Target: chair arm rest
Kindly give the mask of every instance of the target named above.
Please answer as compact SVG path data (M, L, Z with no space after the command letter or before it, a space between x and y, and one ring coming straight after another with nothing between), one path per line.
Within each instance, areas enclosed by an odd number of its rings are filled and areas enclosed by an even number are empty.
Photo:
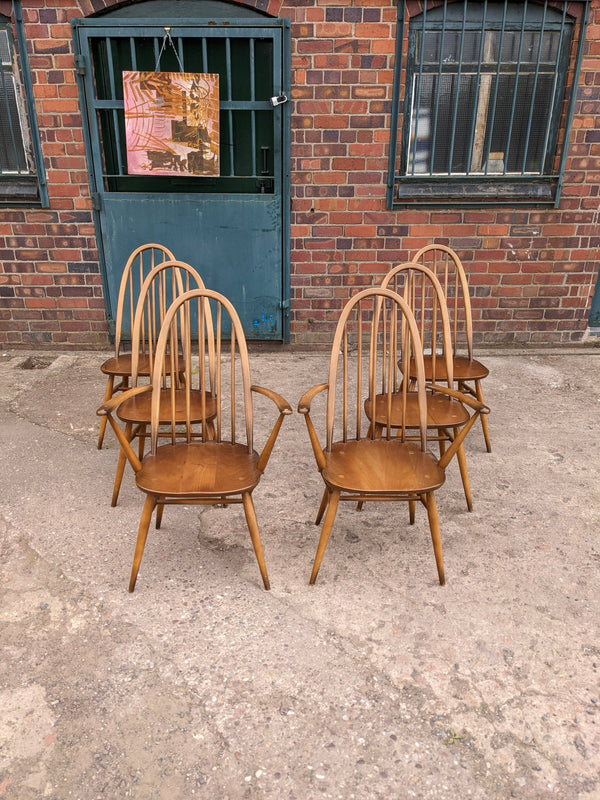
M312 401L316 395L328 388L328 383L324 383L315 386L303 394L298 403L298 413L309 414Z
M457 390L450 389L449 387L441 386L437 384L427 384L427 388L437 393L443 394L456 399L462 403L472 408L479 413L486 414L490 413L490 408L473 397L465 394Z
M110 415L114 411L124 402L132 397L142 393L147 392L152 390L152 384L147 384L142 386L132 388L114 396L104 403L97 411L97 415L102 416Z
M257 385L252 385L250 390L267 397L273 401L277 407L280 413L285 415L293 413L290 404L279 394L273 391Z

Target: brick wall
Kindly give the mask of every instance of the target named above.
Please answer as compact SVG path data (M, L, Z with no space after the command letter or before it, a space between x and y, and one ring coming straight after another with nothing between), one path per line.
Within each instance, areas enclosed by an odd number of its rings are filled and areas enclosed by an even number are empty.
M340 310L351 293L380 279L391 266L433 240L453 246L463 258L472 288L475 340L487 343L567 343L583 338L599 262L598 218L600 173L600 0L593 2L561 201L558 210L385 210L389 129L397 5L386 0L289 0L256 0L248 4L292 20L292 102L291 335L295 344L329 343ZM26 0L23 11L34 90L50 196L50 209L0 208L0 346L107 347L108 339L74 69L70 20L116 4L108 0Z

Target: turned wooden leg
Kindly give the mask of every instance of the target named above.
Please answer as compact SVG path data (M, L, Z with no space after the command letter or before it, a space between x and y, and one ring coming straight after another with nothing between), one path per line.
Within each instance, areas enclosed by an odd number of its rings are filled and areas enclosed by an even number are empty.
M159 498L161 499L157 499L156 508L157 508L155 525L156 529L160 529L162 521L163 512L164 510L164 505L163 498Z
M245 492L242 496L243 504L247 523L254 550L265 589L269 590L270 586L260 537L255 512L253 501L249 492Z
M468 510L471 512L473 508L470 486L467 467L467 463L464 445L461 445L456 454L459 466L465 496Z
M146 541L152 515L156 502L156 497L152 495L147 495L141 516L133 562L129 586L129 591L131 594L134 590L139 569Z
M108 420L106 415L101 417L100 426L100 430L97 445L97 449L102 449L103 441ZM103 402L107 402L112 397L114 390L114 376L109 376L107 382Z
M111 504L112 508L116 506L127 459L124 449L121 446L119 454ZM124 434L128 441L130 442L132 438L132 423L127 423L125 429Z
M491 452L491 444L490 440L488 423L487 414L481 414L480 416L487 452ZM485 404L485 402L480 380L475 380L476 397L480 402Z
M339 489L331 493L317 550L309 583L314 585L322 560L328 541L336 514L340 496Z
M437 507L433 491L426 494L426 502L432 541L436 563L440 585L445 585L445 579L442 552L442 548Z
M413 525L415 521L416 507L416 501L414 500L409 500L409 522L412 526Z
M329 491L326 486L324 492L318 512L315 522L318 526L326 509L329 499Z

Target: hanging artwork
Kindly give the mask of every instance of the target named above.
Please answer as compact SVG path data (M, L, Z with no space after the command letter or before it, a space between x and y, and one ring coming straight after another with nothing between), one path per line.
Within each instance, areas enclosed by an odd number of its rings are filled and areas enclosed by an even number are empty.
M219 176L219 74L124 71L123 85L128 173L142 175Z

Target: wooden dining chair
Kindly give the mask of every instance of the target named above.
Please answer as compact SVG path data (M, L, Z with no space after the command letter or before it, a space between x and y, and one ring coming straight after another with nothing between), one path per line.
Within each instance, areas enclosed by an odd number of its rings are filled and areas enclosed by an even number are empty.
M222 295L207 289L196 289L185 293L174 301L165 315L156 349L151 385L133 388L111 399L99 409L98 414L106 414L121 443L136 474L136 485L146 496L139 527L129 587L130 593L134 590L152 515L156 508L156 526L160 528L164 504L243 504L247 525L265 589L270 588L252 496L266 467L285 415L292 413L289 404L275 392L252 384L246 342L239 318L232 304ZM151 392L151 451L140 461L113 415L119 405L146 392ZM173 416L170 422L168 440L160 445L159 431L164 417L163 364L177 359L177 339L182 336L186 419L178 424ZM260 454L254 448L253 393L267 397L276 405L278 416ZM201 401L201 436L193 436L192 392L197 391L205 399L213 378L215 408L214 437L208 436L209 403ZM209 343L213 339L214 357L212 366ZM174 406L173 395L175 388L171 387L171 410ZM208 307L210 303L212 309L209 323Z
M412 262L405 262L394 267L383 279L381 287L400 293L408 304L416 320L421 343L430 368L429 382L453 389L453 357L449 318L444 293L436 276L425 266ZM469 408L470 396L456 397L427 389L426 394L428 439L438 441L441 456L456 436L456 432L470 420ZM392 396L389 423L394 430L399 430L404 423L408 430L417 429L419 425L417 393L409 390L405 396L396 388ZM374 405L369 399L365 404L365 413L374 426L375 436L379 435L388 423L386 395L384 391L376 396ZM468 511L473 508L464 443L456 451ZM399 370L398 375L398 387L404 378ZM411 522L414 517L414 504L411 504ZM414 365L410 364L409 371L414 373ZM400 408L406 402L406 409Z
M104 402L108 401L115 393L128 388L130 384L132 355L130 350L124 350L125 339L131 336L135 310L139 292L146 276L158 263L174 259L172 252L163 245L155 243L147 243L136 248L128 258L122 273L117 301L115 328L115 354L101 365L101 370L107 377ZM142 353L139 363L138 375L149 377L150 373L147 353ZM102 448L108 418L104 417L100 421L100 430L97 444L98 450Z
M309 583L315 582L329 538L340 501L421 501L427 510L439 581L442 586L445 582L440 532L435 492L445 482L445 468L455 454L476 418L475 413L459 431L440 459L428 451L427 403L422 346L416 321L408 303L398 293L379 287L362 290L350 300L342 311L333 340L327 381L308 390L299 401L298 411L304 415L316 462L325 484L325 489L316 520L317 525L325 516ZM413 361L416 375L413 413L418 423L417 436L408 428L409 380L397 384L398 361L404 375L408 375L409 365ZM373 404L378 397L386 408L386 422L379 434L363 419L364 401ZM321 391L326 393L325 436L322 444L311 417L311 406ZM429 383L429 390L451 397L456 391ZM392 406L400 416L392 427Z
M151 270L143 282L135 309L132 338L131 382L134 387L138 385L141 367L143 376L153 373L156 348L161 327L170 304L179 296L193 288L204 288L203 280L197 270L185 262L175 260L161 262ZM173 418L176 424L186 422L188 412L192 423L198 429L204 424L208 438L214 435L213 420L216 414L214 392L214 342L211 336L207 338L207 354L211 365L209 382L203 395L197 389L189 392L190 409L185 408L188 395L184 390L186 379L183 356L183 342L173 338L169 344L177 347L171 360L169 350L162 368L162 391L164 396L161 408L161 425L168 425ZM124 435L129 442L138 438L138 459L143 457L147 431L151 423L151 397L147 392L129 398L117 407L117 415L124 427ZM125 450L121 447L118 459L111 505L116 506L127 459ZM211 328L210 307L207 311L207 330Z
M473 358L473 332L471 302L468 282L465 270L457 253L448 246L433 243L422 248L412 258L413 262L423 264L431 269L439 279L447 300L447 306L450 318L453 349L453 367L454 379L460 391L476 397L481 403L485 403L481 382L489 373L489 369L479 361ZM487 451L491 453L491 445L487 415L481 415L481 423ZM425 361L426 376L431 374L431 360L426 356ZM466 348L466 353L460 352Z

